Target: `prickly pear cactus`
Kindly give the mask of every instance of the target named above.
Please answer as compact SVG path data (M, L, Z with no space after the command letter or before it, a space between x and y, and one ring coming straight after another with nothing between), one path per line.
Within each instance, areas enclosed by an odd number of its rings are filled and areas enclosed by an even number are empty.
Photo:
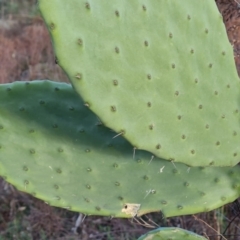
M107 0L97 1L73 0L69 1L59 0L39 0L40 9L53 39L53 43L59 64L66 71L76 90L80 93L88 107L99 116L103 123L130 141L135 149L142 149L147 150L162 158L195 166L233 166L239 162L240 150L240 130L239 126L240 112L239 98L240 94L239 81L235 67L232 47L228 41L222 19L214 0L186 0L182 1L170 0L149 1Z
M207 239L201 236L185 230L180 228L168 227L170 228L161 228L151 231L144 235L139 238L138 240L205 240Z
M240 195L240 170L238 166L232 168L202 167L196 167L190 168L183 164L178 163L174 164L168 161L155 158L149 153L142 151L137 151L134 159L131 145L121 137L113 138L115 133L101 124L98 119L84 104L69 84L61 83L56 83L48 81L36 81L32 82L17 82L10 84L0 85L0 175L19 189L42 199L51 205L62 207L87 214L108 215L119 217L132 217L155 211L162 211L166 217L207 211L218 207L234 200Z

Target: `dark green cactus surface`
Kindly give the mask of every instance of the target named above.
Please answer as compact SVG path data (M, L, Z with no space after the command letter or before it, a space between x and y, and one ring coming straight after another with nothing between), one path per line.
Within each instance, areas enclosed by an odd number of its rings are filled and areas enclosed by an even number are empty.
M239 196L240 188L240 170L238 166L221 168L215 167L196 167L188 168L186 165L153 158L151 154L143 151L137 151L134 159L131 145L123 137L113 138L116 134L101 124L96 116L88 109L69 84L46 81L34 81L32 82L18 82L0 85L0 175L20 190L31 194L54 206L63 207L88 214L105 215L120 217L132 217L150 212L161 211L166 217L207 211L218 207L234 200Z
M77 91L82 97L89 108L98 115L104 124L129 140L135 148L147 150L159 157L177 162L182 162L192 166L233 166L239 162L240 152L240 107L239 102L240 94L239 81L234 62L232 47L228 41L222 19L214 0L167 0L150 1L142 0L112 0L90 1L82 0L39 0L40 9L52 36L56 55L60 66L65 70Z
M207 239L201 236L185 230L180 228L168 227L170 228L161 228L151 231L144 235L139 238L138 240L205 240Z

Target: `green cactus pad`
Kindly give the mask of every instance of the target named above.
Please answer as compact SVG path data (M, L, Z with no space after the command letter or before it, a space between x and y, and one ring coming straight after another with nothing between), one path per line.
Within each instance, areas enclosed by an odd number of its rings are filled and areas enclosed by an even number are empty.
M0 85L0 175L19 189L42 199L51 205L62 207L87 214L108 215L119 217L130 217L156 211L162 211L166 217L207 211L218 207L234 200L240 195L240 168L236 166L232 168L226 167L221 168L215 167L198 167L188 168L186 165L153 158L151 154L144 151L137 151L134 159L131 145L123 137L113 138L115 133L101 124L96 116L87 108L69 84L46 81L36 81L34 82L17 82L10 84Z
M68 75L75 88L92 111L96 113L104 124L129 140L135 148L147 150L159 157L177 162L182 162L191 166L233 166L239 162L240 152L240 106L239 102L240 94L239 80L235 66L232 47L229 43L221 17L214 0L186 0L182 1L170 0L149 1L109 0L96 1L76 0L67 1L61 0L39 0L39 6L51 34L56 54L60 65Z
M183 230L185 229L171 227L167 228L167 227L165 228L159 228L155 230L151 231L144 235L139 238L138 240L207 240L207 239L201 236L189 231Z

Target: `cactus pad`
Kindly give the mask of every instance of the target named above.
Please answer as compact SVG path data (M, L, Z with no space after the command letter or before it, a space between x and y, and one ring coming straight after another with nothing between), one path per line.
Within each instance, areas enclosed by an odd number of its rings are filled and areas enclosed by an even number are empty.
M159 157L177 162L181 162L193 166L233 166L239 162L240 152L240 107L239 100L240 94L239 81L234 62L232 47L229 43L221 17L214 0L186 0L182 1L170 0L149 1L107 0L97 1L73 0L69 1L59 0L39 0L39 6L53 39L53 43L59 64L68 75L75 88L92 111L96 113L104 124L129 140L135 148L147 150Z
M162 211L166 217L171 216L189 214L211 210L234 200L239 196L240 188L240 170L238 166L232 168L226 167L221 168L215 167L197 167L189 168L185 165L178 163L174 164L169 161L153 158L151 154L144 151L137 151L134 159L131 145L122 137L114 138L115 133L100 124L98 118L88 109L69 84L61 83L56 83L48 81L34 81L0 85L0 175L19 189L42 199L51 205L63 207L88 214L105 215L110 215L118 217L130 217L156 211Z
M207 240L207 239L201 236L189 231L179 228L170 227L168 228L159 228L155 230L151 231L144 235L139 238L138 240Z

